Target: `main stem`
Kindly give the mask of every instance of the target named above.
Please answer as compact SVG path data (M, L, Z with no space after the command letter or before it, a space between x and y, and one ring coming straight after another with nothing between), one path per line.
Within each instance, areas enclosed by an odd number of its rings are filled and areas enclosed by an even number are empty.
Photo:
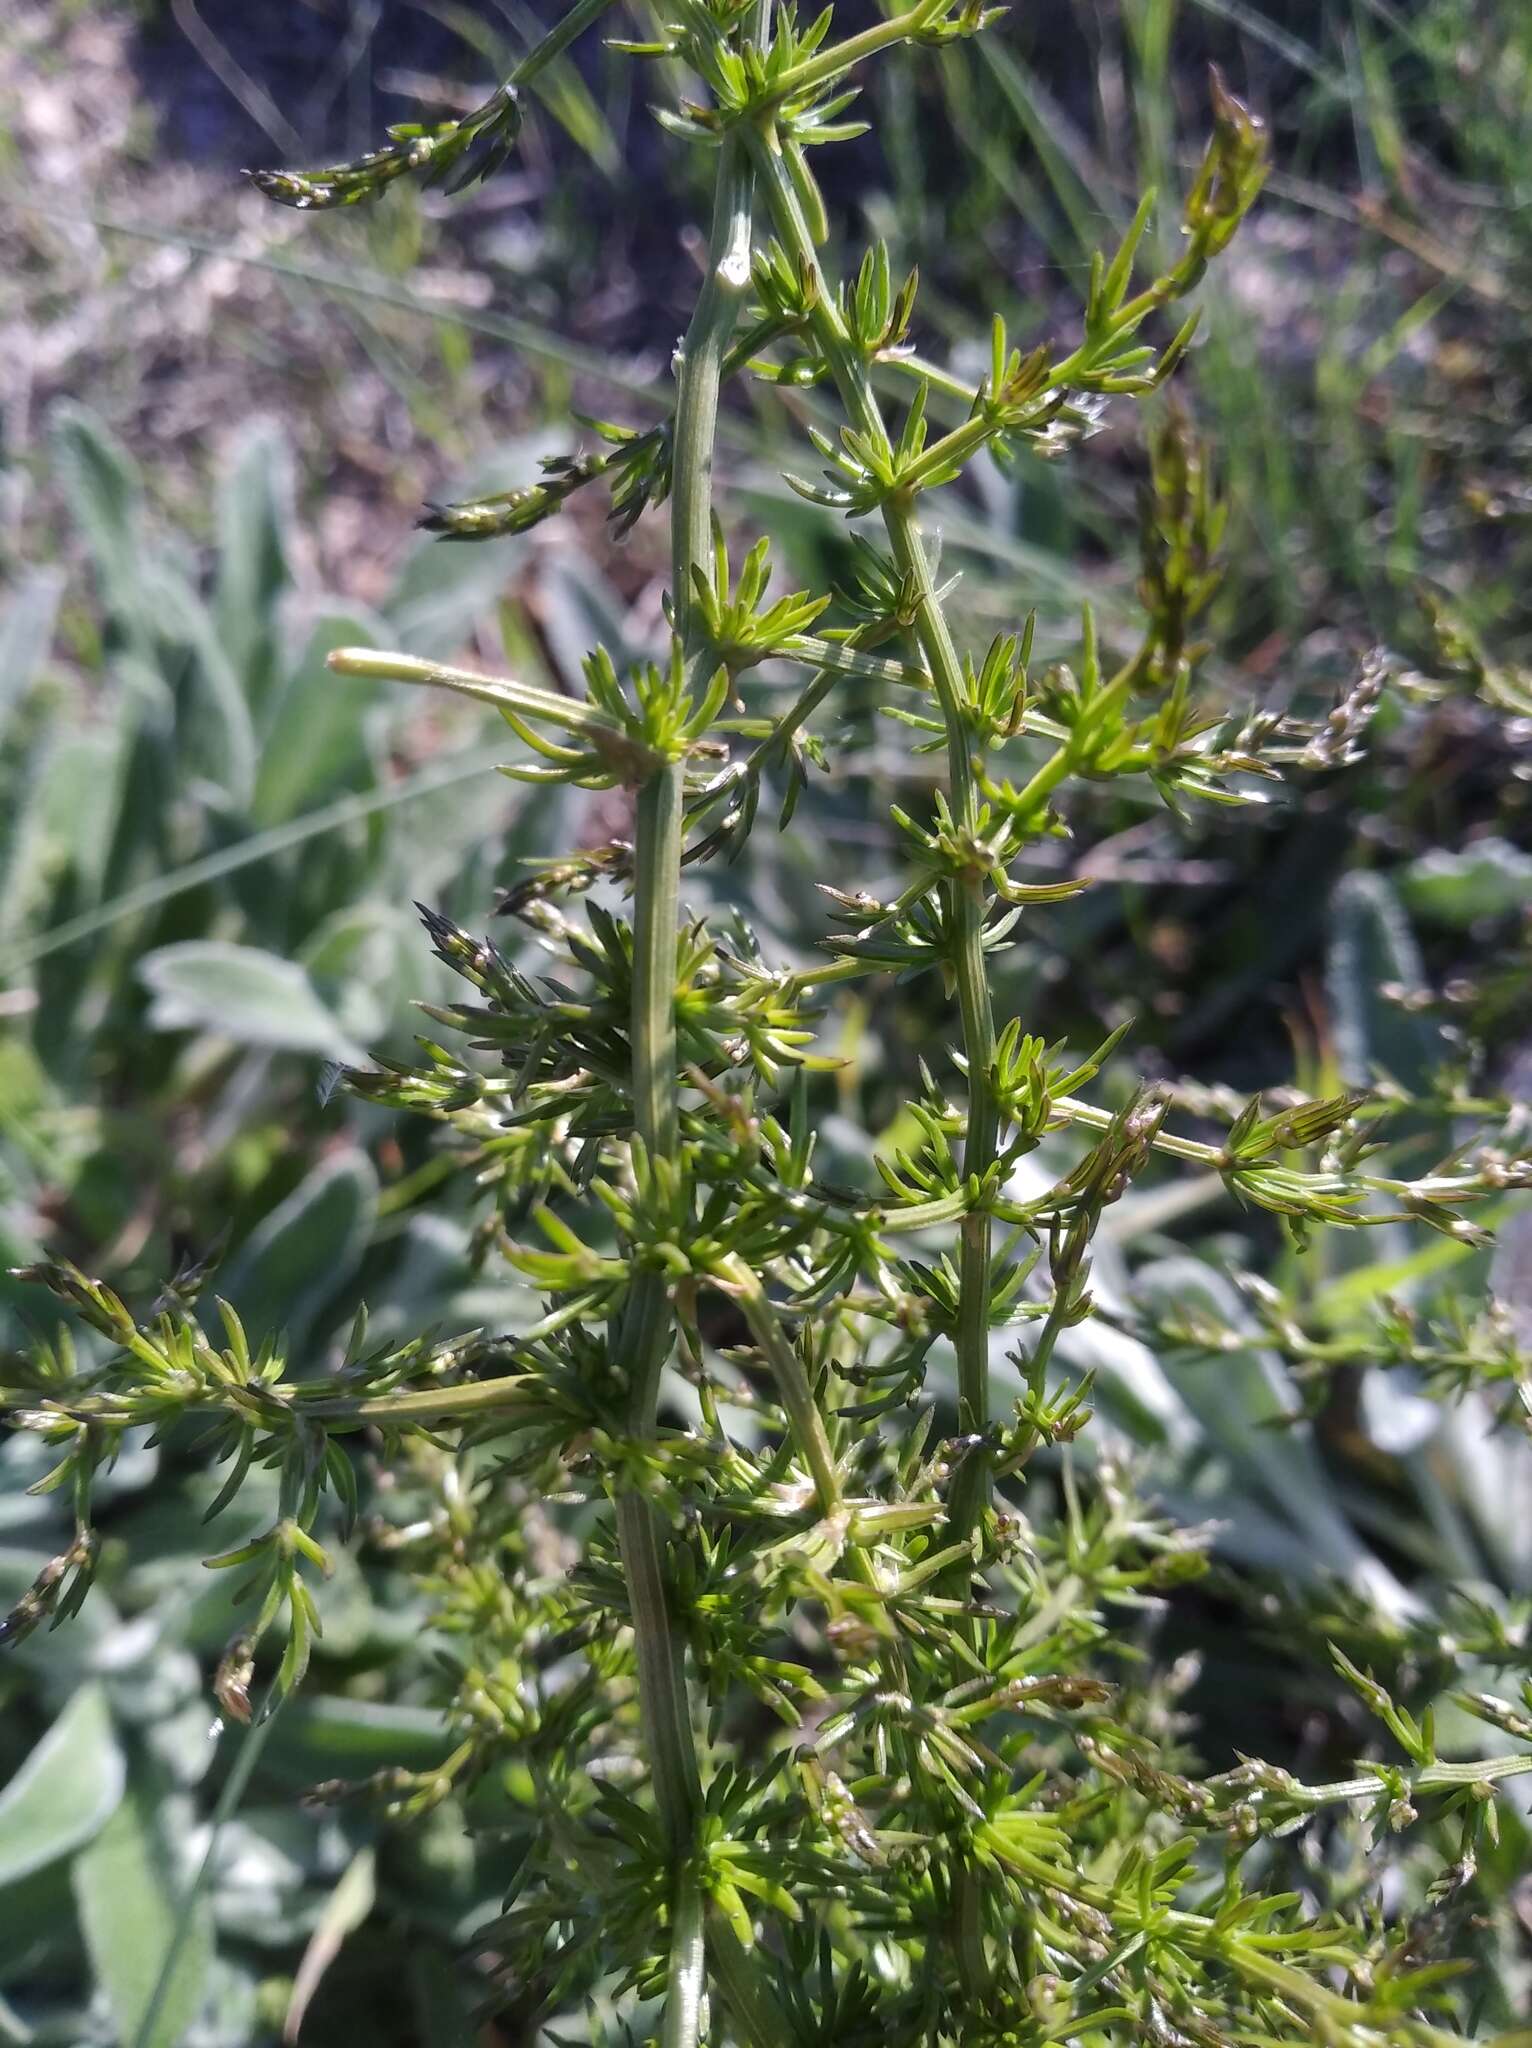
M944 721L952 811L960 831L976 827L978 802L960 659L933 582L911 498L896 495L884 504L883 516L894 559L915 600L915 631ZM1000 1130L993 1080L995 1031L982 938L985 910L981 878L975 874L944 884L943 898L971 1097L964 1160L966 1173L983 1175L995 1160ZM884 450L891 444L873 387L871 366L853 344L827 279L774 130L751 135L753 157L778 237L791 257L808 271L818 288L811 318L816 340L831 368L841 400L855 425ZM989 1422L989 1281L992 1221L987 1213L969 1213L961 1223L959 1316L954 1340L958 1366L960 1427L967 1435L981 1436ZM978 1522L989 1495L990 1452L976 1445L959 1466L949 1497L949 1515L955 1536L966 1536Z
M882 512L894 559L914 599L915 631L944 720L951 809L960 832L974 831L978 804L961 662L936 591L909 493L886 500ZM993 1080L995 1032L982 940L985 908L980 875L970 874L943 884L944 917L951 950L948 961L957 986L969 1088L969 1111L964 1163L968 1175L984 1175L996 1157L1000 1121ZM775 130L760 130L750 138L757 171L782 246L815 281L812 327L851 420L883 451L892 448L872 384L870 364L854 346L830 288ZM969 1212L960 1225L958 1320L954 1338L958 1369L959 1419L963 1433L981 1439L989 1422L989 1325L991 1222L987 1212ZM951 1937L961 1973L975 1993L988 1981L978 1874L961 1851L954 1859ZM989 1500L992 1452L982 1441L973 1444L959 1466L947 1499L953 1537L964 1538L975 1528ZM966 1585L966 1560L953 1570L954 1590Z
M970 1090L963 1166L968 1176L984 1176L996 1158L1000 1120L993 1082L995 1026L982 938L985 913L982 878L973 872L945 884L943 895ZM953 813L960 830L973 830L977 821L977 802L958 655L935 588L916 519L907 503L885 507L885 521L897 564L917 598L917 633L932 674L945 725ZM970 1211L960 1226L958 1322L954 1340L958 1366L960 1430L980 1438L989 1422L989 1326L991 1219L987 1211ZM948 1499L954 1537L966 1537L978 1521L989 1498L990 1448L975 1443L958 1467Z
M698 2038L704 1986L703 1907L694 1855L701 1800L701 1781L685 1680L684 1645L668 1600L660 1516L644 1495L628 1492L616 1500L617 1537L627 1581L637 1656L640 1706L658 1814L676 1874L670 1914L670 1955L663 2036L664 2048L691 2048ZM726 143L721 153L706 275L679 359L672 510L672 603L690 681L697 681L708 655L692 627L691 568L708 557L711 535L713 449L722 365L749 275L751 182L748 164L736 144ZM635 1134L653 1158L673 1156L677 1141L677 1075L674 1001L684 798L684 761L658 767L636 794L632 1005L630 1027ZM662 1273L640 1271L629 1292L617 1338L629 1390L628 1429L641 1442L655 1436L660 1380L673 1338L673 1311Z

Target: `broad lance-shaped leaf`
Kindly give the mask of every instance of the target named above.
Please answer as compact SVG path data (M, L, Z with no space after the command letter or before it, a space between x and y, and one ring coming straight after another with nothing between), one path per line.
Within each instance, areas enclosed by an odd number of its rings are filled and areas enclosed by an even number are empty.
M296 1786L305 1787L324 1777L358 1778L381 1768L430 1770L440 1764L452 1747L452 1733L443 1714L434 1708L321 1694L312 1697L296 1696L275 1720L265 1756L265 1767L279 1772Z
M314 1054L350 1065L366 1062L366 1054L349 1035L299 966L261 949L213 940L183 942L163 947L145 957L138 971L152 995L151 1021L159 1030L200 1030L249 1046Z
M13 1884L80 1848L98 1834L116 1809L124 1793L125 1771L104 1689L93 1681L77 1690L0 1794L0 1886Z
M95 413L85 408L66 403L57 408L52 419L52 445L58 478L80 531L84 535L105 604L118 621L136 625L142 622L138 578L142 563L142 480L136 464Z
M261 721L259 766L251 806L252 820L260 828L284 823L345 791L376 787L382 778L379 722L375 701L381 692L359 687L336 688L327 672L327 662L337 647L360 645L382 634L382 624L363 611L347 609L324 612L315 620L302 652L272 679Z
M1392 888L1382 876L1357 871L1345 877L1335 892L1326 962L1326 990L1333 1016L1337 1063L1348 1085L1370 1086L1378 1072L1409 1089L1423 1086L1444 1050L1441 1026L1432 1018L1402 1007L1398 998L1419 995L1426 986L1420 954Z
M220 642L240 677L251 711L258 715L270 693L277 650L280 599L292 581L288 550L294 523L294 486L292 453L286 436L274 421L258 418L239 436L229 466L219 481L217 507L218 556L212 601Z
M211 615L197 593L172 562L151 563L139 571L141 596L153 623L158 662L168 677L183 668L188 679L177 695L175 748L178 761L190 778L205 778L223 790L236 808L248 805L256 773L255 733L242 682L229 659Z
M290 1341L298 1341L314 1317L348 1284L363 1256L376 1216L378 1177L365 1152L344 1149L321 1161L261 1223L239 1251L221 1282L222 1289L255 1329L263 1327L272 1303L280 1303L283 1323Z
M1503 919L1526 912L1532 905L1532 854L1500 837L1485 837L1458 851L1436 848L1420 856L1401 872L1400 885L1406 906L1420 918L1456 930L1465 930L1479 920Z
M1340 1509L1314 1447L1309 1424L1296 1420L1296 1404L1279 1359L1260 1348L1232 1355L1166 1347L1161 1360L1165 1373L1236 1474L1239 1487L1264 1500L1277 1518L1300 1533L1316 1571L1333 1573L1365 1594L1383 1613L1396 1616L1412 1612L1416 1601L1359 1538ZM1198 1311L1231 1328L1249 1331L1254 1321L1225 1276L1189 1256L1156 1261L1136 1275L1136 1290L1145 1303L1168 1303L1180 1312Z
M329 1897L308 1943L295 1978L283 2027L284 2040L297 2040L307 2008L322 1979L347 1938L364 1924L376 1900L376 1849L370 1842L358 1850Z
M0 613L0 735L13 707L22 701L47 657L64 583L63 572L47 567L28 574Z
M168 1845L150 1782L136 1776L110 1821L74 1864L73 1887L93 1974L106 1995L120 2041L136 2048L179 2048L202 2008L215 1947L210 1907L204 1899L183 1897L174 1881ZM162 1989L160 1981L168 1962L171 1966Z

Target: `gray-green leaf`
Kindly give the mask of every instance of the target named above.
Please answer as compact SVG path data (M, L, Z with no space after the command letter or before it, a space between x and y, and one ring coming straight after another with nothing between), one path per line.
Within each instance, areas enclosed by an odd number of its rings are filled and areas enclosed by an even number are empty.
M1437 848L1417 858L1402 872L1401 889L1406 905L1414 914L1437 924L1462 930L1480 919L1509 916L1532 906L1532 855L1499 837L1485 837L1456 852Z
M263 950L222 941L181 942L155 950L142 961L139 973L153 995L150 1022L161 1030L195 1029L210 1032L249 1046L304 1052L353 1064L366 1059L365 1051L352 1039L299 966Z
M64 580L61 571L50 567L32 571L0 615L0 730L4 725L10 709L25 696L48 654Z
M135 1781L110 1821L74 1865L73 1882L81 1924L95 1977L106 1995L122 2048L177 2048L201 2010L213 1953L212 1917L204 1900L179 1907L171 1877L169 1858L148 1786ZM155 2007L155 1993L183 1911L189 1915L166 1986Z
M253 1232L224 1278L228 1297L258 1330L277 1304L290 1344L296 1347L312 1320L346 1285L363 1257L376 1215L377 1177L365 1153L349 1150L324 1159Z
M104 1691L92 1682L79 1688L0 1794L0 1885L13 1883L73 1852L99 1833L121 1801L125 1779L123 1759L116 1740Z
M377 623L364 614L328 614L317 621L304 650L275 693L264 733L252 807L253 822L261 826L276 825L345 790L369 787L377 779L369 730L371 708L386 686L335 675L326 668L327 656L340 646L377 643Z
M1401 1007L1394 995L1419 993L1426 986L1419 952L1397 898L1382 876L1365 872L1347 874L1335 892L1326 967L1326 987L1333 1018L1337 1062L1347 1086L1369 1087L1379 1071L1408 1088L1423 1088L1441 1055L1441 1028L1429 1017Z

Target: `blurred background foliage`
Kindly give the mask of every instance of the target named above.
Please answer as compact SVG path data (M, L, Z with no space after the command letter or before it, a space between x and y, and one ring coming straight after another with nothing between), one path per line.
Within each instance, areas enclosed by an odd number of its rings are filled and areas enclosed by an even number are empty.
M665 536L645 523L619 548L588 505L532 535L455 548L413 534L421 503L510 486L570 440L569 407L644 424L668 401L669 355L696 280L694 164L651 121L634 66L590 43L544 76L513 167L451 208L406 188L373 213L299 220L261 206L239 166L340 156L417 107L464 108L525 49L552 0L9 0L0 49L0 1264L64 1255L145 1305L180 1268L210 1260L253 1332L285 1327L300 1361L331 1358L363 1297L383 1332L501 1326L519 1310L474 1224L470 1178L434 1133L329 1089L332 1063L410 1044L413 999L443 994L412 901L483 928L527 856L623 832L620 804L506 784L484 718L325 677L328 648L375 641L575 688L585 648L648 649L660 632ZM964 360L991 305L1021 339L1070 326L1092 249L1126 224L1143 181L1179 191L1201 146L1209 59L1270 122L1276 173L1255 218L1212 281L1180 395L1215 460L1231 514L1211 636L1229 697L1311 703L1346 689L1368 649L1445 690L1391 694L1365 763L1253 816L1103 812L1082 855L1101 886L1038 917L1000 967L997 1008L1082 1047L1132 1016L1119 1068L1231 1091L1448 1077L1461 1094L1531 1094L1532 589L1532 13L1511 0L1082 0L1015 11L997 35L876 71L877 134L828 163L837 232L921 265L925 350ZM206 1675L233 1624L226 1585L200 1571L216 1477L181 1443L137 1447L114 1473L102 1583L73 1627L28 1639L0 1668L0 2042L268 2042L308 2006L309 2039L474 2040L472 1945L503 1893L505 1829L477 1834L453 1802L413 1825L293 1803L305 1785L444 1754L430 1570L410 1572L408 1538L452 1528L450 1474L372 1472L365 1531L322 1597L325 1631L308 1691L251 1749L214 1733ZM1329 1633L1422 1703L1446 1684L1448 1637L1513 1671L1532 1662L1532 1445L1489 1408L1365 1365L1380 1302L1448 1318L1496 1297L1532 1343L1532 1235L1507 1207L1494 1254L1381 1229L1301 1254L1197 1181L1165 1179L1118 1204L1096 1266L1106 1316L1071 1333L1070 1367L1096 1367L1108 1444L1175 1513L1217 1521L1220 1569L1161 1615L1205 1757L1251 1748L1313 1776L1361 1736L1323 1650ZM1041 652L1068 653L1087 597L1109 642L1132 645L1141 446L1129 412L1063 463L989 472L940 518L962 622L980 642L1037 606ZM856 772L814 784L786 834L695 880L697 899L738 901L782 958L812 954L824 878L873 887L893 869L882 820L910 765L855 706ZM887 1141L931 1030L920 988L843 999L827 1016L824 1142L848 1179ZM781 484L774 408L739 392L726 419L726 511L743 533L769 523L796 584L833 582L845 533ZM1480 1927L1488 2019L1506 2021L1532 1982L1526 1827L1507 1829ZM31 1494L32 1444L0 1445L0 1605L17 1597L69 1536L66 1504ZM1267 1347L1225 1273L1260 1271L1339 1366L1306 1378ZM54 1326L50 1303L0 1281L0 1344L22 1348ZM1209 1364L1197 1314L1249 1344ZM150 1995L177 1928L178 1956L154 2015Z

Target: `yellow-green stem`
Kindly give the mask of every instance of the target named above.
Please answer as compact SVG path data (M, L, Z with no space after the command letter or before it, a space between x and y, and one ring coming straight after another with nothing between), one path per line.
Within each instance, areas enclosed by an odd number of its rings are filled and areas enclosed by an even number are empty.
M703 1901L695 1880L678 1884L674 1907L666 1995L666 2005L661 2040L662 2048L690 2048L699 2039L706 1974Z
M915 631L945 725L952 810L960 831L975 824L978 802L961 662L940 602L910 499L895 495L882 510L894 558L915 599ZM816 283L813 331L853 423L883 449L890 446L868 362L853 345L822 267L796 189L771 132L752 135L752 153L778 238ZM982 940L985 911L982 878L976 874L949 882L943 893L971 1092L964 1168L981 1175L996 1157L1000 1121L992 1081L995 1032ZM960 1239L960 1309L955 1341L958 1362L960 1423L965 1433L978 1435L988 1427L989 1329L988 1316L991 1220L985 1213L965 1217ZM989 1457L977 1446L960 1466L948 1505L956 1536L967 1535L982 1514L989 1490Z
M703 1906L695 1857L702 1784L685 1680L683 1640L668 1598L660 1514L642 1494L624 1493L616 1503L616 1522L637 1653L640 1707L658 1815L674 1868L664 2048L692 2048L699 2035L705 1976ZM687 668L698 673L706 655L691 628L691 573L710 547L712 467L720 376L749 273L751 184L748 165L736 145L726 144L721 152L707 271L678 365L672 516L672 601ZM635 827L632 1005L630 1031L635 1134L653 1158L675 1153L678 1117L674 998L684 803L684 761L658 766L637 791ZM673 1312L664 1275L652 1270L637 1273L626 1302L616 1342L628 1385L628 1430L636 1440L649 1441L655 1434L660 1380L673 1338Z
M915 599L915 630L945 726L950 802L960 832L974 828L978 803L960 659L936 590L910 497L896 494L883 507L884 523L896 563ZM757 172L780 242L816 285L812 328L851 420L883 452L892 448L873 386L870 362L853 346L823 269L794 184L774 131L761 130L750 138ZM944 909L952 950L948 960L958 991L969 1091L969 1113L963 1163L968 1174L983 1174L995 1160L1000 1120L993 1082L995 1031L982 939L985 910L980 874L954 879L943 887ZM959 1248L959 1302L956 1338L960 1425L965 1433L980 1438L988 1426L991 1219L984 1212L964 1217ZM965 1856L955 1858L952 1938L962 1976L975 1990L987 1980L976 1872ZM990 1490L991 1453L983 1442L974 1444L959 1466L947 1500L952 1536L966 1538L985 1512ZM966 1560L954 1570L954 1582L968 1571Z
M831 1445L802 1360L767 1298L758 1277L747 1273L742 1279L731 1273L743 1314L772 1371L793 1438L813 1480L818 1506L827 1517L838 1514L843 1506L839 1478Z
M511 73L510 82L517 87L528 85L612 5L614 0L577 0L575 4L521 60Z
M834 45L790 70L782 80L781 95L783 99L804 93L839 76L859 63L887 48L916 36L938 10L941 0L916 0L916 4L887 20Z
M520 1406L537 1413L539 1402L536 1392L514 1378L505 1377L466 1382L455 1386L411 1388L357 1399L338 1398L296 1403L303 1416L343 1422L387 1425L409 1421L441 1421L490 1414L510 1414Z

